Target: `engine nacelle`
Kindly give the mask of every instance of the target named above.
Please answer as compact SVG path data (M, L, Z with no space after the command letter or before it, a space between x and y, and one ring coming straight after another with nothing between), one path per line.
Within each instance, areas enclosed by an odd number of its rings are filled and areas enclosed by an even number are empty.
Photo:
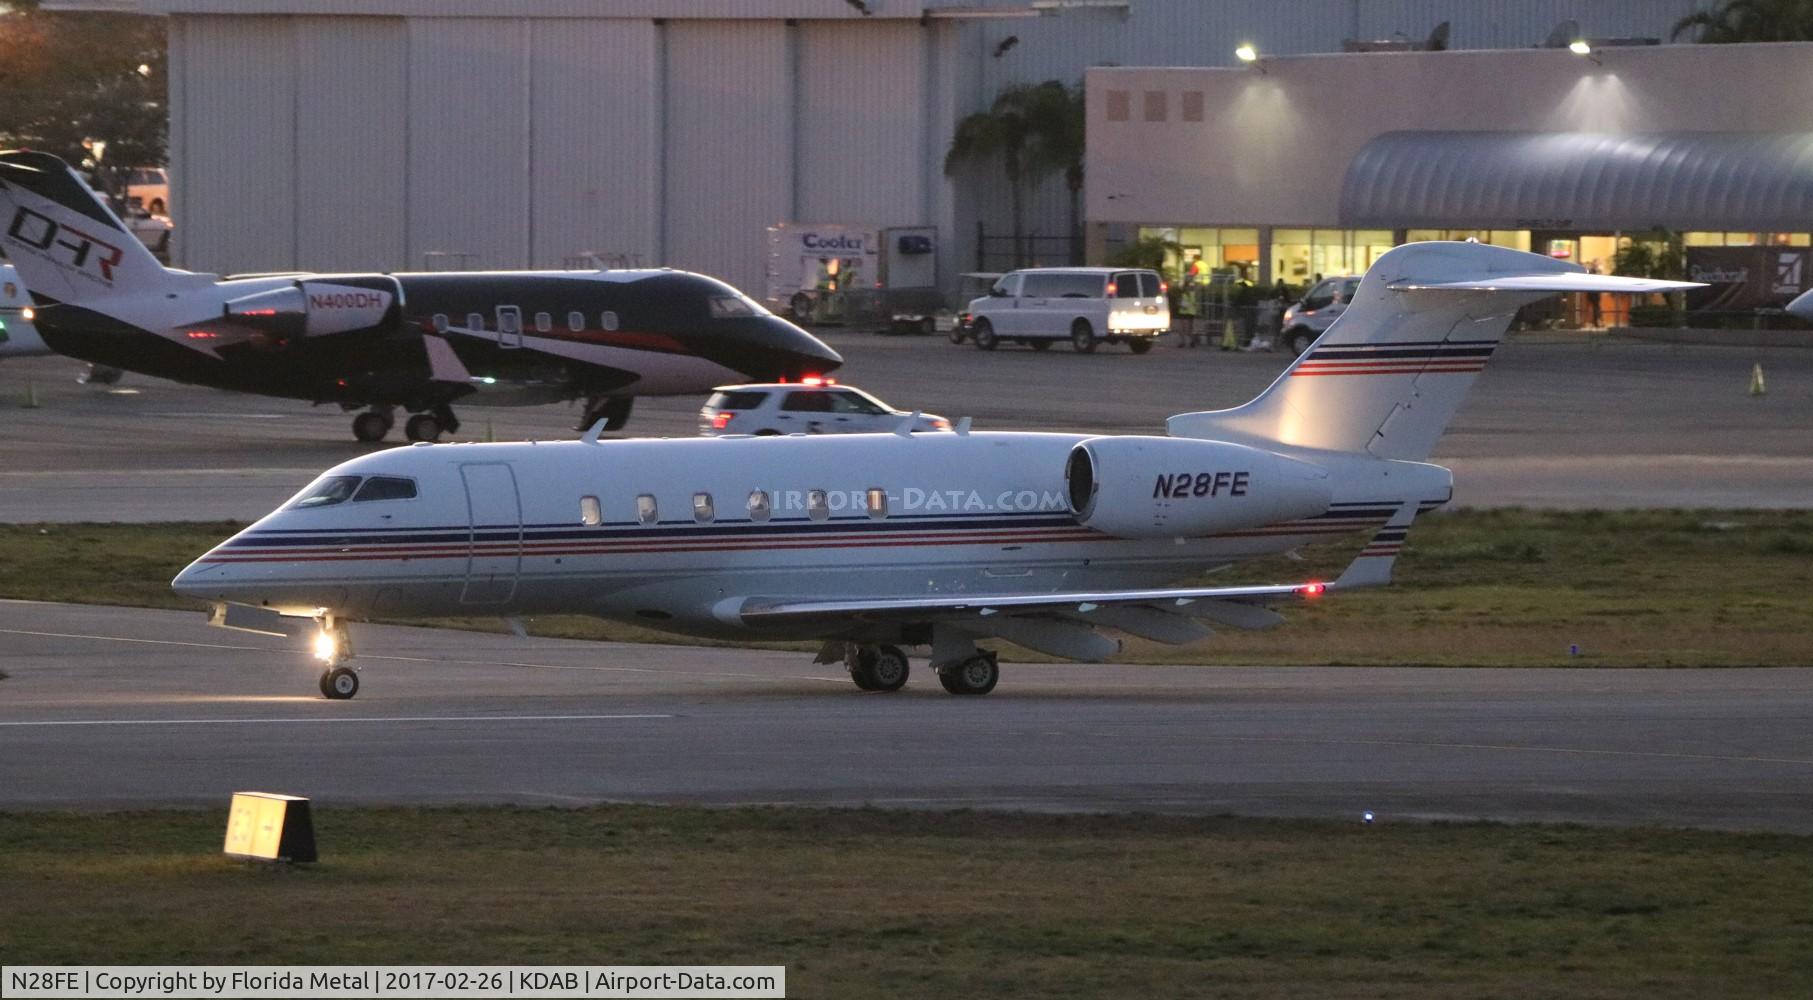
M352 275L298 280L292 284L231 300L222 306L225 319L287 338L323 336L363 329L394 327L401 319L403 299L400 283L388 275Z
M1084 440L1071 451L1067 464L1066 480L1070 509L1081 525L1118 537L1131 539L1191 537L1252 528L1319 515L1327 510L1333 491L1326 469L1261 449L1225 442L1153 436L1114 436Z

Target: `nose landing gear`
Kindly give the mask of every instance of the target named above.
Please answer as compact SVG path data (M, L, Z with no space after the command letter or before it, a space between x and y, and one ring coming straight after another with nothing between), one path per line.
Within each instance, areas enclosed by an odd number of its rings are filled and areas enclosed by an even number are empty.
M319 681L319 688L324 697L335 700L345 700L355 696L360 686L358 674L345 664L352 659L353 649L349 633L344 624L330 617L320 619L320 628L314 643L315 658L325 666Z
M604 431L617 431L627 423L634 401L633 396L619 396L600 399L588 399L579 425L574 430L587 431L601 419L605 421Z
M374 443L381 440L389 433L394 423L393 410L388 407L374 407L355 417L352 422L353 436L361 442Z

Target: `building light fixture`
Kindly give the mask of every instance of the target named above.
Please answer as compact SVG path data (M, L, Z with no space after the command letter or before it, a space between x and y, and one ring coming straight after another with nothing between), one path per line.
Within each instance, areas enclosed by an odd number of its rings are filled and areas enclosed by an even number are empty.
M1592 47L1588 41L1582 38L1576 38L1568 44L1567 49L1575 55L1588 58L1596 65L1603 65L1602 61L1595 55Z
M1242 42L1235 50L1235 56L1241 62L1257 68L1263 75L1266 71L1256 46L1250 42Z

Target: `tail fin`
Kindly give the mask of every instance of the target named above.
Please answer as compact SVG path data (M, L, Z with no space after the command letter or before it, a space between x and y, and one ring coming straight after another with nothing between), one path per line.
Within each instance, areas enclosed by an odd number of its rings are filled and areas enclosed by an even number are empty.
M169 273L109 207L60 158L39 152L0 151L0 220L5 220L0 242L25 286L39 304L82 303L153 293L168 285Z
M1577 265L1520 251L1477 243L1431 242L1398 246L1380 257L1362 279L1351 302L1325 333L1259 397L1239 408L1176 415L1167 424L1172 437L1231 438L1255 443L1372 454L1383 459L1426 459L1521 306L1563 291L1647 293L1694 287L1696 283L1591 275Z

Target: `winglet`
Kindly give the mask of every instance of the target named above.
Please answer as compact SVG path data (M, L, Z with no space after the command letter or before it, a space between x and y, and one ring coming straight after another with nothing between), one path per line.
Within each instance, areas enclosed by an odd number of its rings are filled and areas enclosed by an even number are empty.
M583 434L581 439L584 443L591 444L598 444L602 433L609 418L602 418L597 421Z
M1419 506L1416 501L1408 501L1401 506L1374 535L1356 557L1331 586L1336 589L1389 585L1391 581L1392 570Z

